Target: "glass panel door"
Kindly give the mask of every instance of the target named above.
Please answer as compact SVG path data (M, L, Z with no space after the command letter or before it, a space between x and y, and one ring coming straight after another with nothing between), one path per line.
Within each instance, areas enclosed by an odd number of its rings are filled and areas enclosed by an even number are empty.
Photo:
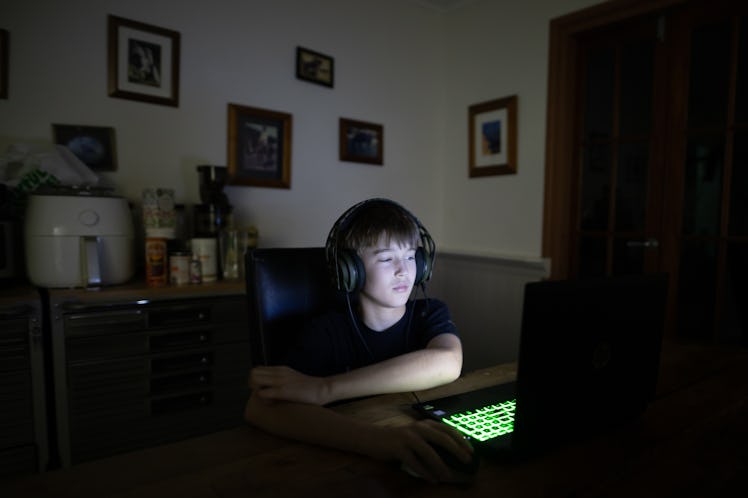
M584 40L581 100L584 104L584 117L578 144L580 205L577 219L575 260L571 265L580 277L642 273L647 270L648 252L657 252L659 245L658 222L652 219L650 207L655 195L652 182L654 97L657 42L657 21L653 18L635 22L633 26L623 26L611 33L591 36Z
M682 166L682 204L678 242L679 252L676 325L679 336L725 342L735 342L748 339L745 307L738 304L740 298L746 303L746 254L748 250L748 233L746 229L748 184L746 169L746 140L748 136L748 118L745 107L748 67L746 16L730 4L717 2L709 9L700 3L684 14L683 37L688 56L688 93L684 131L680 142L685 151Z

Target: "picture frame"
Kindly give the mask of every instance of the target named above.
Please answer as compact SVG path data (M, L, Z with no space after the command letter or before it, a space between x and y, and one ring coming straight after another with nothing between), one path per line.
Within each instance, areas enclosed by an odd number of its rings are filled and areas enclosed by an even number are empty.
M334 58L330 56L302 47L297 46L296 53L296 76L298 79L325 86L332 88L334 85Z
M236 104L228 104L228 162L229 184L290 189L291 179L291 156L292 114Z
M517 113L518 99L516 95L506 97L472 105L468 108L468 125L469 177L480 177L496 175L513 174L517 173Z
M339 123L339 156L341 161L364 163L374 165L383 165L383 144L384 140L383 131L383 125L356 120L345 118L340 118Z
M9 77L9 32L4 29L0 29L0 99L7 99L9 91L8 87Z
M179 107L180 33L175 31L116 16L108 15L108 95L114 97L170 106Z
M65 146L88 167L95 171L117 171L115 137L114 128L110 127L93 126L62 124L52 124L54 143Z

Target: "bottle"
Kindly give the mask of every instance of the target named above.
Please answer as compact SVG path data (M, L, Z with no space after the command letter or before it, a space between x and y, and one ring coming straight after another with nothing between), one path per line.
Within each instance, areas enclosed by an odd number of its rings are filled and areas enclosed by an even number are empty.
M160 238L147 237L145 243L145 253L146 283L148 287L162 287L166 285L168 280L167 245L166 239Z
M202 266L199 257L196 253L192 253L192 258L190 262L190 282L193 284L198 284L202 283Z

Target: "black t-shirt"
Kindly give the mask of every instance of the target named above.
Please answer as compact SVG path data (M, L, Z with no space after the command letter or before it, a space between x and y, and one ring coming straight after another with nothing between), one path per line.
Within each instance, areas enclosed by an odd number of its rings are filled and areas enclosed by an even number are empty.
M405 315L390 328L379 332L370 329L357 317L354 326L350 312L346 309L330 311L308 322L297 344L290 349L286 364L292 368L308 375L323 376L333 375L385 360L405 353L425 348L428 342L438 335L445 333L458 334L447 307L444 303L436 299L421 299L408 302Z

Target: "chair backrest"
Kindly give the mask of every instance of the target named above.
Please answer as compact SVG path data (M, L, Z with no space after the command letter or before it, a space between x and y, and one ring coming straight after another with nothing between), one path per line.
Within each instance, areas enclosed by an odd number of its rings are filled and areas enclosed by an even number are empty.
M253 365L272 365L281 362L288 348L302 328L305 320L327 309L335 303L337 294L332 285L327 267L324 247L305 248L264 248L248 251L246 255L246 284L250 316L250 345Z

